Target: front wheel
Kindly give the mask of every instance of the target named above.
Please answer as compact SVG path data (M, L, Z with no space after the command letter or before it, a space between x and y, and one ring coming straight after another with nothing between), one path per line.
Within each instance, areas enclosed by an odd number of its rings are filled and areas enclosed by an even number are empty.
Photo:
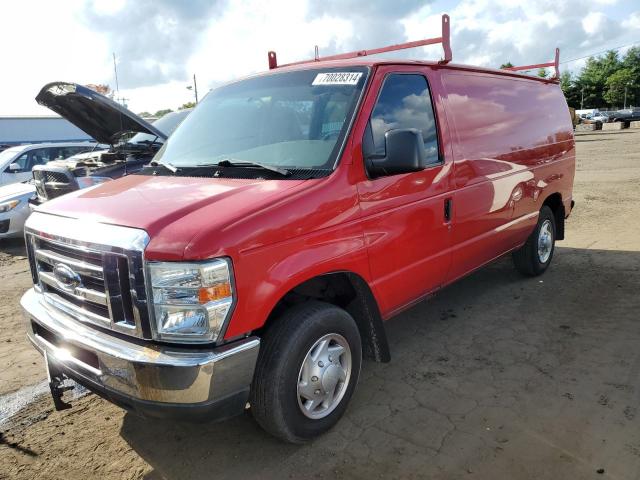
M543 274L550 264L554 253L556 233L555 217L551 209L547 206L543 206L540 212L538 222L534 230L525 243L520 249L513 252L512 256L516 269L523 274L530 276L535 276Z
M263 337L252 387L250 402L253 416L264 429L273 435L291 443L302 443L318 436L330 429L342 416L353 393L359 376L362 356L361 338L356 323L346 311L332 305L316 301L309 301L291 308L273 323Z

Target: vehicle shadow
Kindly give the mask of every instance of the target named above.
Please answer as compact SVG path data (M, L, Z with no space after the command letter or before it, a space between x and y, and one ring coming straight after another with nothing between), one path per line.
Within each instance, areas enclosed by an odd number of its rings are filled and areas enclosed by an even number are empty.
M263 432L248 413L217 424L193 424L142 419L132 414L125 415L120 435L154 469L145 479L251 478L418 477L437 475L441 478L467 474L471 464L475 473L501 460L507 465L519 464L524 457L545 467L552 456L541 444L539 457L531 452L533 439L526 432L545 431L563 449L564 435L581 438L580 450L571 452L578 458L588 458L591 447L597 452L606 433L594 432L589 420L603 411L593 393L615 370L619 357L640 359L634 351L640 341L640 324L636 316L640 306L640 252L557 248L552 267L542 277L528 278L519 275L506 257L447 288L430 300L416 305L386 324L393 360L388 364L364 363L359 385L348 411L332 431L308 445L286 445ZM607 448L620 453L633 434L623 430L617 437L607 439ZM608 398L633 392L640 398L640 377L630 378L636 383L627 390L612 388ZM585 465L570 462L560 454L558 461L580 473ZM637 461L615 459L622 468L636 469ZM571 390L571 398L560 393Z
M0 239L0 254L4 253L5 254L13 256L26 256L26 250L25 243L23 238L9 238L5 239Z

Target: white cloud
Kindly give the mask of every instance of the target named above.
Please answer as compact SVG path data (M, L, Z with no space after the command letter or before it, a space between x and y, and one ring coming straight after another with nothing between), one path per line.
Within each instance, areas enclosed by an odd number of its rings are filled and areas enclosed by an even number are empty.
M606 17L603 13L599 12L589 12L582 20L582 26L585 32L592 35L599 32L603 28L606 21Z
M51 114L50 110L37 105L34 98L45 83L56 80L73 81L81 83L99 83L109 78L112 67L109 61L110 55L108 46L102 38L94 34L90 28L82 24L73 13L80 9L83 2L79 0L68 0L61 9L59 2L3 2L2 7L2 26L0 30L0 45L2 45L2 74L0 78L0 114Z
M623 27L631 29L640 30L640 11L639 11L632 13L629 17L622 22Z
M267 50L276 50L281 63L312 57L314 44L319 46L321 55L355 49L363 49L439 35L441 4L416 0L307 0L198 0L185 5L169 1L129 0L67 0L61 8L59 2L24 0L3 4L3 27L0 31L0 43L3 47L3 74L0 78L0 114L49 114L48 110L38 107L33 99L42 85L52 80L66 80L81 83L107 83L115 88L111 52L118 51L121 95L128 98L130 108L136 112L178 107L194 97L186 87L196 72L201 98L211 86L267 69ZM516 64L544 62L552 59L555 46L561 47L561 61L637 40L640 12L624 15L615 0L599 0L588 2L581 0L460 0L447 12L451 15L454 62L497 66L508 60ZM443 54L440 46L401 52L392 56L437 59Z
M625 40L636 40L621 28L621 21L614 19L615 8L608 9L600 4L584 2L580 0L540 0L533 2L526 0L513 0L509 2L498 0L462 0L449 12L451 19L453 56L455 62L477 64L496 67L507 61L518 64L544 63L553 59L555 47L559 47L561 51L561 62L625 43ZM425 35L425 31L434 32L439 31L440 13L430 8L426 8L403 20L407 36L413 40ZM440 47L427 47L422 54L428 58L439 58L441 53ZM560 66L575 69L580 66L580 62Z

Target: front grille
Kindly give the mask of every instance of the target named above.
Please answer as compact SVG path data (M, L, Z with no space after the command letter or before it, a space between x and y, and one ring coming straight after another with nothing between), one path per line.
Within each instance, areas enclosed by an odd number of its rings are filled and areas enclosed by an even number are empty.
M72 172L65 168L42 165L34 167L33 172L34 181L38 198L43 202L77 190L79 186Z
M108 248L101 250L97 248L91 248L69 239L59 238L49 238L45 235L27 232L27 246L34 282L41 290L47 303L54 308L82 322L144 338L149 336L141 252L118 251Z

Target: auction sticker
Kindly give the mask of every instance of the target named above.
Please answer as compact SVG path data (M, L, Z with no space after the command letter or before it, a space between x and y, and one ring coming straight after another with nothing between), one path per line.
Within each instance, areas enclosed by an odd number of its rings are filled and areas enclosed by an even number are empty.
M313 86L330 85L356 85L361 77L363 72L333 72L329 73L318 73L312 83Z

